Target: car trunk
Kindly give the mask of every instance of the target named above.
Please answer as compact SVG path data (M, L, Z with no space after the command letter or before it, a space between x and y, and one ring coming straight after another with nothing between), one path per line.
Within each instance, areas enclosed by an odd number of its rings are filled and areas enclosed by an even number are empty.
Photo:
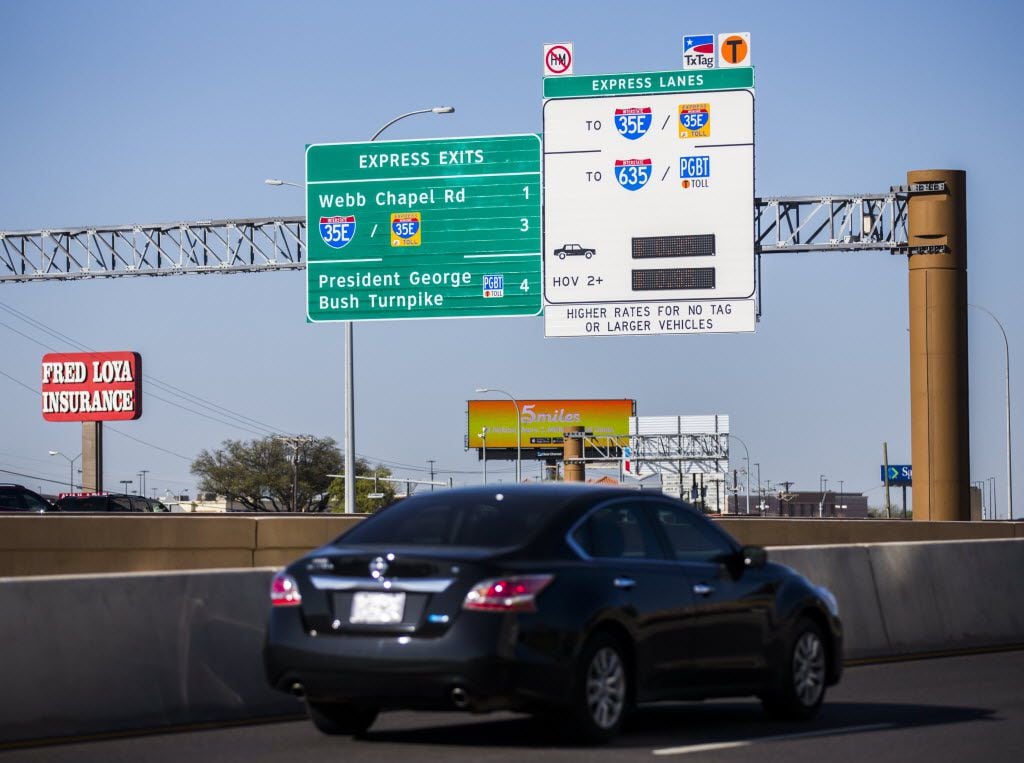
M302 611L307 628L320 634L401 634L428 637L441 635L460 614L463 600L470 587L492 573L493 559L502 553L499 549L424 547L373 549L353 546L331 550L308 559L305 568L307 582L302 586Z

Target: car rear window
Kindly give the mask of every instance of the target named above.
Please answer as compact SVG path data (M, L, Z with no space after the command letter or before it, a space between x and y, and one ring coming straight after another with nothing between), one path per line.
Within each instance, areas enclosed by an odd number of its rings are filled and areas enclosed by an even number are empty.
M520 545L527 540L553 516L553 506L535 501L517 500L496 494L491 499L481 500L479 496L454 500L442 498L407 499L391 506L361 523L340 538L339 542L346 544L371 544L384 543L400 545L459 546L494 548Z

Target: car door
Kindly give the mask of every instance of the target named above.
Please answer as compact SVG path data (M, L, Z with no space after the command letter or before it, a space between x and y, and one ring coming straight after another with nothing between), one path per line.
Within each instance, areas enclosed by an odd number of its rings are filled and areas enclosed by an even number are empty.
M677 502L658 500L648 506L652 523L662 534L693 596L694 604L688 615L687 631L690 639L692 661L688 668L690 685L714 688L740 687L760 684L767 664L767 643L773 616L775 589L771 577L761 569L744 568L739 562L736 545L708 519L692 508Z
M605 599L608 608L618 611L631 625L636 642L638 698L653 699L669 695L683 678L680 673L689 661L685 619L694 603L688 580L668 554L645 513L642 500L626 498L611 501L596 507L575 528L570 536L579 553L593 563L591 572L598 588L607 592Z

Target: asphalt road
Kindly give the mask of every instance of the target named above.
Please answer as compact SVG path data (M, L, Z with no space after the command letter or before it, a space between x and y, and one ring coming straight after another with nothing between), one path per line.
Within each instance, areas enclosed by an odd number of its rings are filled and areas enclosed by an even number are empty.
M767 721L755 700L663 705L643 709L631 720L624 734L608 747L576 748L561 740L558 729L511 714L476 716L453 713L391 713L382 715L363 740L324 737L307 722L284 722L113 739L0 751L0 763L139 763L235 763L332 760L403 763L508 761L537 763L571 761L764 761L850 763L973 761L1019 763L1024 757L1024 650L849 668L841 685L831 690L820 718L808 724Z

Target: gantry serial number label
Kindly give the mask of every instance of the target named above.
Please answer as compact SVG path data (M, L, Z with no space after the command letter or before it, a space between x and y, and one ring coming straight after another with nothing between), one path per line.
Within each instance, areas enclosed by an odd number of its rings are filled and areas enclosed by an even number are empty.
M499 136L311 145L306 152L308 246L307 281L307 317L312 322L387 319L477 317L536 315L541 311L541 226L540 138L535 135Z

